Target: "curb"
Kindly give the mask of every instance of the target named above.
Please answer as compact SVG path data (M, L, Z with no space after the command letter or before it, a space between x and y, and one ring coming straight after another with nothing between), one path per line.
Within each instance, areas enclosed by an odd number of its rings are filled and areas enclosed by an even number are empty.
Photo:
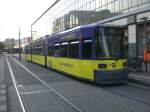
M0 112L7 112L7 108L6 97L6 84L4 82L0 82Z
M129 80L129 81L137 83L148 86L150 86L150 77L146 77L133 74L129 74L128 78Z

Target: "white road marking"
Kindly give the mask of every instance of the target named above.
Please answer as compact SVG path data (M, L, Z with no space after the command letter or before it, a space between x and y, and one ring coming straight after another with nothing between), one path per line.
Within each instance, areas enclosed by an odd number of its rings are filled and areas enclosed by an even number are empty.
M19 99L20 104L22 109L22 112L26 112L25 108L23 104L23 102L20 95L19 91L17 87L17 82L14 76L14 74L9 62L7 57L6 55L6 59L10 73L12 78L15 89L17 93L17 95Z
M141 85L136 83L128 82L126 83L132 86L133 86L147 90L150 90L150 87L148 86Z
M80 112L83 112L81 110L69 101L63 96L58 92L51 86L49 85L44 81L37 76L26 67L22 64L16 60L16 59L11 57L15 62L27 71L38 80L44 85L51 90L53 91L51 92L53 92L65 101L75 109Z
M32 91L22 92L19 94L23 95L36 94L41 93L45 93L49 91L44 90L46 91Z
M18 87L23 87L23 85L18 85Z

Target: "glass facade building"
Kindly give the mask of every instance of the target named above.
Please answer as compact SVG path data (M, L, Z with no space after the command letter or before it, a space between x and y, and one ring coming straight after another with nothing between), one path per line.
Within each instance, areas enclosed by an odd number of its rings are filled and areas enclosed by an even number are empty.
M114 17L118 15L126 14L131 12L146 8L146 7L150 7L150 0L55 0L57 1L53 7L52 7L43 14L32 26L33 31L34 31L33 35L32 35L34 39L36 39L46 35L50 35L50 34L68 29L81 25L89 24L92 23L107 19L108 18Z

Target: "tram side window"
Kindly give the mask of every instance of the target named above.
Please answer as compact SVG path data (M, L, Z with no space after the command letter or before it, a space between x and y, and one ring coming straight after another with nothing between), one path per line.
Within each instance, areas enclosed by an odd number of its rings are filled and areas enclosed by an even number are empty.
M43 55L43 48L38 48L38 51L39 55Z
M31 48L27 48L27 54L30 54L31 52Z
M102 46L102 42L103 43L101 39L98 37L101 37L102 36L101 31L100 33L97 29L96 32L96 37L95 42L96 54L96 58L99 59L102 57L106 57L105 56Z
M41 46L35 46L32 48L33 54L39 55L43 55L43 47Z
M36 48L32 47L32 54L35 54L35 49Z
M35 51L33 47L32 46L32 51L31 49L32 54L35 54Z
M38 55L36 54L38 54L38 50L36 46L34 49L34 54Z
M37 46L36 49L36 54L41 55L43 54L42 50L42 46Z
M72 41L74 42L70 42L69 47L69 57L72 58L78 58L79 54L79 41Z
M59 57L60 56L60 52L59 45L61 44L57 43L59 44L55 44L54 47L54 56Z
M31 52L31 48L26 48L25 50L25 54L30 54Z
M48 55L51 56L53 55L53 46L48 46Z
M93 58L92 57L92 40L90 39L86 40L84 40L82 44L82 58L87 59Z
M67 52L68 46L68 42L64 42L61 44L60 51L61 54L59 55L62 57L67 57Z
M39 49L39 54L44 55L44 48L42 47L40 48Z

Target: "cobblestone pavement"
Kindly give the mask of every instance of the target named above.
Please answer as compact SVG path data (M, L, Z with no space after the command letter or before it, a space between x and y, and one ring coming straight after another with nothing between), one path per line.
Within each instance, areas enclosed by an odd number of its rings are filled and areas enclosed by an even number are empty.
M1 54L0 56L0 112L7 112L6 98L6 87L4 79L4 58Z

